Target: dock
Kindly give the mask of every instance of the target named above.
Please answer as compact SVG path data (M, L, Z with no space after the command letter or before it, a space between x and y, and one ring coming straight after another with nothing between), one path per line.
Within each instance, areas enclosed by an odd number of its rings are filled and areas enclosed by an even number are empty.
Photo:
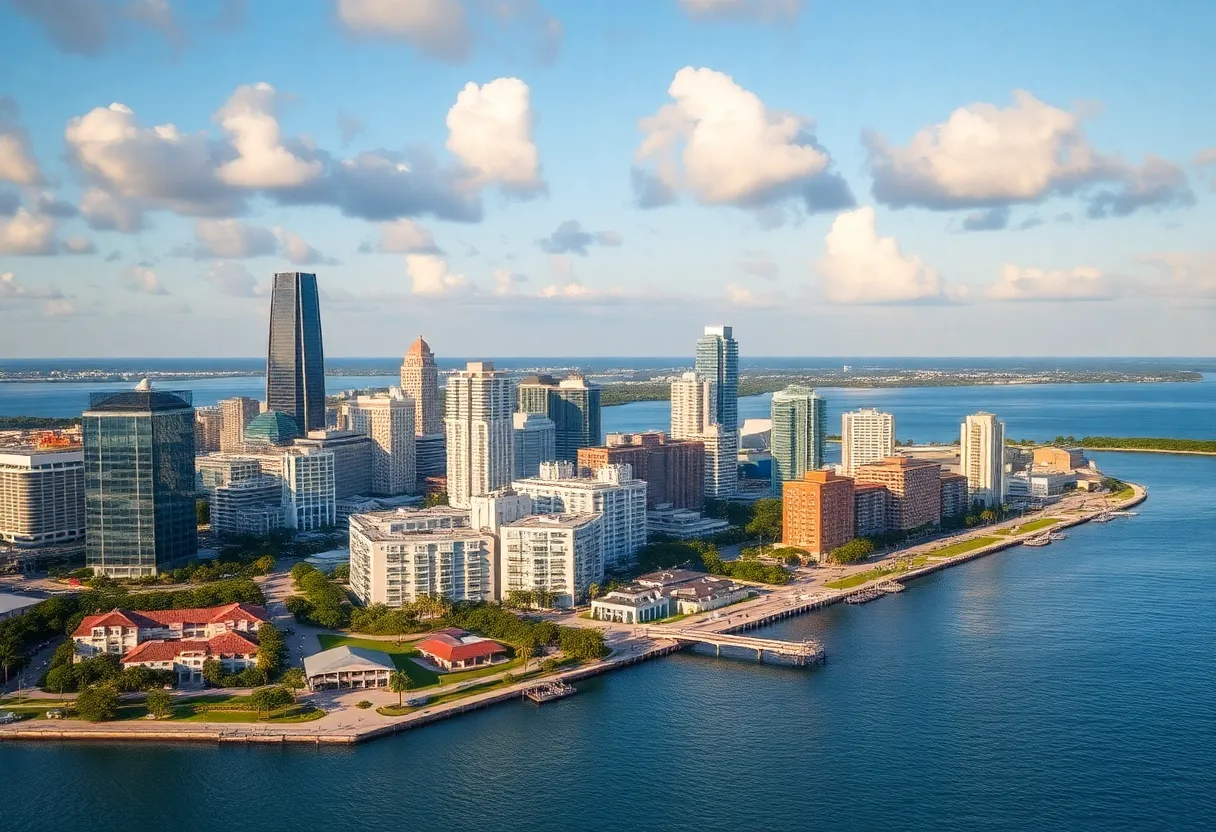
M537 685L527 689L523 693L523 697L539 705L572 695L577 692L576 688L566 682L558 680Z
M757 661L763 662L767 656L772 661L800 666L808 666L822 663L826 657L826 651L820 642L809 639L798 642L750 637L724 632L712 632L690 629L663 627L659 628L644 628L643 632L647 637L671 639L684 643L709 645L715 647L715 655L721 656L723 648L735 648L754 653Z

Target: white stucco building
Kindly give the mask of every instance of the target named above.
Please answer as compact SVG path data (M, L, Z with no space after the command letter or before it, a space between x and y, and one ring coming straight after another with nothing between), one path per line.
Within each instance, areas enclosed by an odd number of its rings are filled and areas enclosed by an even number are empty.
M513 380L494 369L492 362L469 362L465 371L453 373L447 381L445 421L447 465L447 486L450 505L468 509L471 496L486 494L510 484L514 463L513 448L514 434L515 388Z
M842 455L841 472L847 476L854 477L859 466L879 462L888 457L895 455L896 424L894 415L870 407L842 414Z
M1002 505L1006 494L1004 462L1005 442L1005 425L993 414L984 412L967 416L961 427L961 460L960 473L967 477L969 494L972 500L989 507Z
M502 593L504 598L512 591L544 590L554 594L556 607L569 608L586 599L591 584L600 582L603 577L601 516L593 514L552 514L531 516L502 527L501 545Z

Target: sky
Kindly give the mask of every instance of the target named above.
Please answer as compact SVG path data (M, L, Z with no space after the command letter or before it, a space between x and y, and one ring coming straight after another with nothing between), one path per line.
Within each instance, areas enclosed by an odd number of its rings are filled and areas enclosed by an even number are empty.
M269 280L276 271L316 272L320 287L328 356L395 356L421 333L438 354L498 356L660 356L688 354L705 324L732 324L744 355L770 356L1216 356L1216 166L1216 5L1202 2L871 0L0 0L0 357L253 356L265 351Z

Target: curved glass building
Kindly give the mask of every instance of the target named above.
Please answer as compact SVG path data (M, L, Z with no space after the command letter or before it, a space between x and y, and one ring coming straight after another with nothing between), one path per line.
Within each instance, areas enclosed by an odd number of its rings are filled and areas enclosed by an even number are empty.
M272 289L266 375L267 379L267 405L269 410L285 413L294 419L301 434L306 435L308 431L324 429L326 425L323 348L316 274L294 273L275 273Z

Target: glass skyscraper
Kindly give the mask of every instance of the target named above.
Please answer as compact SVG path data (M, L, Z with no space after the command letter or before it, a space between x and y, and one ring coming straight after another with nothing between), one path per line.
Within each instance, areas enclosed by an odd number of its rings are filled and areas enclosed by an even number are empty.
M697 340L694 370L699 377L717 383L717 403L716 422L727 431L738 431L738 343L733 338L733 329L729 326L706 326L703 337Z
M272 289L267 364L267 405L269 410L283 412L294 419L302 435L326 428L323 346L316 274L294 273L275 273Z
M134 391L93 394L82 420L85 477L86 563L97 574L126 578L156 575L163 568L175 566L197 554L195 499L195 415L190 391L153 391L145 379Z
M544 415L553 421L556 431L556 460L576 462L579 448L599 446L602 441L600 389L580 374L574 373L559 382L551 376L529 376L520 381L518 388L518 412Z
M781 497L783 482L802 479L806 472L823 467L826 436L826 400L817 395L813 389L800 385L791 385L773 394L771 405L772 422L770 448L772 459L772 487L774 496Z

